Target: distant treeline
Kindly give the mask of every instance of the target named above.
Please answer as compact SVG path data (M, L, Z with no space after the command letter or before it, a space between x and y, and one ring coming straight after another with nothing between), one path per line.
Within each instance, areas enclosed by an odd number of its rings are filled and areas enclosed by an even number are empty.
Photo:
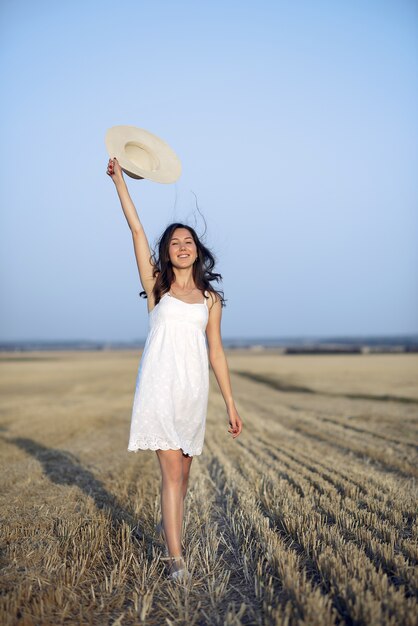
M357 354L380 353L418 353L418 335L411 336L355 337L312 338L269 338L235 339L223 338L223 343L226 349L248 349L254 351L270 350L285 354L331 354L352 353ZM64 351L83 350L91 351L104 350L130 350L143 349L146 339L126 342L78 340L67 341L63 340L49 341L38 340L16 341L6 341L0 342L0 351L5 352L49 351L54 350Z

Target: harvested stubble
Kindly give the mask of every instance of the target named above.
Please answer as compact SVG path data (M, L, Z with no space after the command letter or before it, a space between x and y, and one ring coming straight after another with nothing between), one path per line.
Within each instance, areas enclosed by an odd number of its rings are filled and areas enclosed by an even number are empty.
M6 625L111 624L212 624L221 625L260 624L314 626L346 624L374 626L415 626L417 603L417 470L418 358L414 355L289 356L239 351L227 353L236 405L244 422L244 432L234 441L227 432L227 413L212 372L204 453L193 460L185 511L184 545L193 583L183 587L167 580L161 546L153 530L160 517L160 474L155 452L127 453L126 447L139 353L131 352L27 353L23 355L2 355L2 570L1 623Z

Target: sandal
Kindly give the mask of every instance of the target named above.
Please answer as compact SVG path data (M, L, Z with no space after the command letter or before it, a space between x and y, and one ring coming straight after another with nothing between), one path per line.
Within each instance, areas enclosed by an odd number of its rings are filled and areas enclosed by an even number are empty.
M185 569L187 568L183 568L181 569L176 571L171 574L170 573L169 579L171 580L175 580L179 582L187 582L191 579L191 574Z
M167 560L174 561L180 560L184 562L184 566L176 570L171 571L168 578L172 580L183 582L183 581L187 582L191 578L191 574L188 571L185 564L184 557L180 556L175 556L173 557L167 557L166 561Z

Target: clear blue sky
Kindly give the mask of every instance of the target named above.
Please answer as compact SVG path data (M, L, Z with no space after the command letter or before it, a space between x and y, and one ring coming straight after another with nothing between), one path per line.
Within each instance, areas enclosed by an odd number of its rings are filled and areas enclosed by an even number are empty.
M148 326L146 301L138 297L140 286L131 237L112 182L105 172L108 158L103 141L107 128L119 124L137 125L159 135L173 147L182 160L183 175L175 186L126 179L151 245L171 220L190 221L201 234L204 226L194 208L194 191L208 223L206 242L216 254L228 305L223 311L223 337L272 337L418 333L418 67L418 7L413 0L374 1L192 2L86 1L58 2L3 0L1 7L2 136L1 193L1 340L58 339L127 340L145 338Z

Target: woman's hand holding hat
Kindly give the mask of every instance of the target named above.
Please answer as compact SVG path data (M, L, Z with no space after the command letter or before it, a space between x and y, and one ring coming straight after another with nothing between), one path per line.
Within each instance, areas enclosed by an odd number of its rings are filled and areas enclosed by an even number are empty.
M108 165L106 173L110 176L115 184L118 182L123 180L123 173L119 163L116 157L109 159Z

